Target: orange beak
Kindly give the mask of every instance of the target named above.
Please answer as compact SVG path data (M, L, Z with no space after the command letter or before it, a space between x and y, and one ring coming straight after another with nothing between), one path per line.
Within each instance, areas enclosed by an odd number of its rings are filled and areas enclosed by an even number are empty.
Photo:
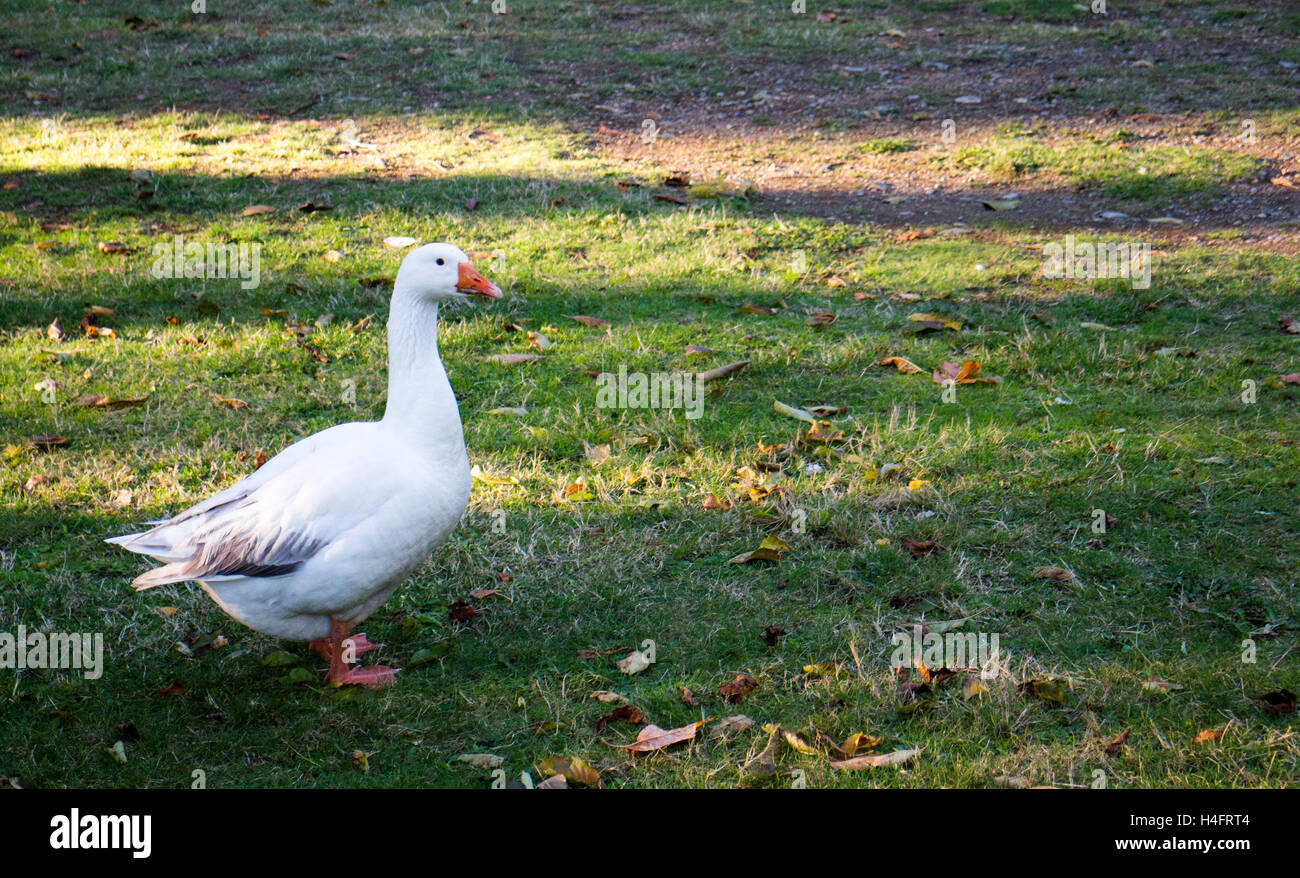
M461 262L459 266L458 282L456 288L459 292L491 299L501 298L503 294L499 287L490 282L467 262Z

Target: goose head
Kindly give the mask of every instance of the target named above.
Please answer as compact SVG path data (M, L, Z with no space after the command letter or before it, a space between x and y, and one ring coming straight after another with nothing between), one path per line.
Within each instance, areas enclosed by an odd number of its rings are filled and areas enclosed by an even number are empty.
M438 242L424 245L412 251L404 259L397 274L395 290L433 302L454 299L484 298L490 300L502 297L500 288L489 281L471 265L469 258L461 249L451 244Z

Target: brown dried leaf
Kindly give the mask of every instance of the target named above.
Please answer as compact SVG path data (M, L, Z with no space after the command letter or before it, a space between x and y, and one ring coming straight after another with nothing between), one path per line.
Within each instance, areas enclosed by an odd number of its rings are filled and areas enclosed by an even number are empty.
M645 716L639 708L629 704L625 704L616 708L610 713L598 720L595 728L598 733L602 731L607 724L614 722L626 722L639 725L645 721Z
M748 694L758 687L758 683L753 678L740 672L734 680L719 687L719 692L728 703L737 704L741 703Z
M1257 696L1255 700L1261 701L1264 712L1282 715L1289 715L1295 713L1296 709L1297 697L1296 693L1286 689L1282 689Z
M941 547L934 541L916 541L905 537L901 539L903 546L916 558L932 556L941 551Z

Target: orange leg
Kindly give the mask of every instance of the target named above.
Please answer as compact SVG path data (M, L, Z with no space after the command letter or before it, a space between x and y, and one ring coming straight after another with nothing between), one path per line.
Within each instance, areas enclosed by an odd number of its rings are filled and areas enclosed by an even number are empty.
M362 633L348 638L348 632L351 623L331 619L329 639L311 641L308 647L329 661L329 670L326 676L326 682L342 685L364 685L374 689L394 682L397 669L384 666L371 666L350 668L344 658L349 651L353 657L376 648Z

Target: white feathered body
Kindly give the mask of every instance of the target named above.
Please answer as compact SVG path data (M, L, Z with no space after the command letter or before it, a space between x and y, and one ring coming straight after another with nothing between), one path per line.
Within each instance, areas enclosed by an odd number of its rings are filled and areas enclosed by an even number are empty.
M471 488L468 462L435 461L411 452L402 440L373 423L340 424L290 446L249 477L147 533L114 539L115 543L182 568L153 571L157 580L184 581L184 565L199 558L208 546L221 546L247 532L265 535L253 556L271 566L277 561L292 563L297 553L312 553L292 571L281 575L218 575L196 580L231 617L267 635L290 639L316 639L328 636L330 619L359 623L379 607L454 529L466 506Z
M388 406L384 420L342 424L303 439L281 452L245 479L146 532L112 538L108 541L166 563L139 576L133 584L139 589L194 580L232 617L256 630L279 638L315 640L330 636L332 620L357 624L377 609L456 527L469 499L471 478L458 406L436 347L437 305L404 292L401 271L389 323L390 373Z

